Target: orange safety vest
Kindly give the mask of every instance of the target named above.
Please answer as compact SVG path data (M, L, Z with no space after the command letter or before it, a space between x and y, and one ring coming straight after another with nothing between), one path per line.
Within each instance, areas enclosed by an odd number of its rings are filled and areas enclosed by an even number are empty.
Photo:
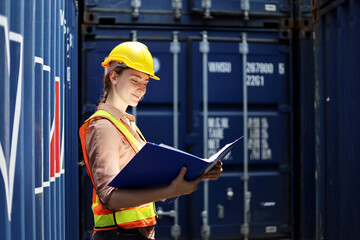
M136 153L141 149L141 145L135 138L122 122L113 117L111 114L104 110L98 110L88 119L84 123L80 128L79 133L85 162L88 174L90 177L94 187L93 190L93 199L92 208L94 216L94 230L107 230L116 229L118 226L122 228L127 229L150 226L156 225L156 217L155 206L153 202L145 204L140 206L113 211L103 208L101 202L100 202L95 190L95 186L88 159L86 148L86 136L89 123L93 120L101 118L108 119L126 138ZM144 141L146 141L139 129L136 127L137 131Z

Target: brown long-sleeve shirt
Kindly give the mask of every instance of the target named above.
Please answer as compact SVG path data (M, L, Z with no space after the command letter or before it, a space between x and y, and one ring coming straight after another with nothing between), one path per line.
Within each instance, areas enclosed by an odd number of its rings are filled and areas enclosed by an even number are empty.
M111 181L126 165L134 156L136 153L122 133L107 119L98 119L90 123L86 137L86 146L90 167L93 177L96 192L104 208L108 208L108 202L112 192L117 188L109 187L108 185ZM102 109L108 112L117 119L123 122L124 124L136 139L136 140L144 145L145 143L138 134L135 129L135 120L133 116L129 114L121 112L120 110L108 104L103 103L98 106L98 110ZM142 234L149 238L154 238L154 227L147 227L149 228L139 229Z

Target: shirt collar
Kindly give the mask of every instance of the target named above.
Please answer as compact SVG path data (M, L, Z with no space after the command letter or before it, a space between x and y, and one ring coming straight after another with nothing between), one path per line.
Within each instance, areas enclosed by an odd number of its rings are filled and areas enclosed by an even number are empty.
M130 120L131 122L135 122L135 117L132 115L125 112L125 113L121 111L115 107L111 105L104 103L100 103L98 107L98 110L104 110L111 114L114 117L119 120L122 120L125 124L126 122L126 118Z

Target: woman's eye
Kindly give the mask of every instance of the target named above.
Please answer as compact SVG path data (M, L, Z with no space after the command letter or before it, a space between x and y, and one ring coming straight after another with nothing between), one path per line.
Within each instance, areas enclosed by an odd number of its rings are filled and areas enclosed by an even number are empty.
M137 83L139 81L132 79L133 84L134 83Z

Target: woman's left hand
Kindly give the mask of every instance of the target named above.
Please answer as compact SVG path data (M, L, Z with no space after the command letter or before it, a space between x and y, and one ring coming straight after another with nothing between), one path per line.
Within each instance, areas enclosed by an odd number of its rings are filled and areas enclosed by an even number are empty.
M203 177L203 179L213 180L217 180L220 177L223 170L222 167L223 164L220 160L215 166L206 173Z

